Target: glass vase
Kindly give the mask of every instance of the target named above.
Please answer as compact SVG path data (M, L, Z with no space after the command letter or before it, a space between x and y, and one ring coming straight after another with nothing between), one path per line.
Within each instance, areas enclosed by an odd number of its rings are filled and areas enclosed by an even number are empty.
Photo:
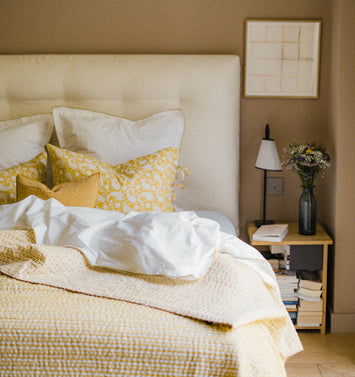
M299 202L299 234L304 235L314 235L316 232L316 199L313 190L314 186L307 187L302 185L303 191L300 197Z

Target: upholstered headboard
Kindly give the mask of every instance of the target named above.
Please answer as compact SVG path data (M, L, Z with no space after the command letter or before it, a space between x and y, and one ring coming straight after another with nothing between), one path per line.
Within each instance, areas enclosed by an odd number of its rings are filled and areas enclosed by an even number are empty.
M13 119L22 116L44 113L50 113L53 106L66 106L103 112L135 120L143 118L157 112L169 109L180 108L184 114L186 123L180 155L180 165L187 167L191 173L184 181L185 189L177 194L176 204L184 209L207 210L217 210L229 216L238 230L239 123L240 66L238 56L228 55L0 55L0 120Z

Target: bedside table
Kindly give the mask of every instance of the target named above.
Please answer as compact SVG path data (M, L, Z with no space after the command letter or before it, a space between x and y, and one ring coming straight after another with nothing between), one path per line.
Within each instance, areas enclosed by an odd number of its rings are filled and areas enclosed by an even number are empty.
M252 236L257 229L254 223L248 223L247 228L250 246L251 245L257 248L260 246L283 245L291 245L291 252L290 256L291 260L291 269L307 270L307 263L309 269L315 269L319 271L322 282L322 297L323 301L322 322L320 326L301 326L303 327L294 326L298 329L319 329L323 335L326 331L327 288L328 260L328 245L333 244L333 241L324 229L321 224L317 223L316 234L311 236L300 235L298 232L298 223L288 223L288 233L281 242L253 241ZM318 258L318 264L312 258L313 254L319 255L319 250L321 254L321 259ZM304 260L300 259L297 255L304 256L308 256ZM297 268L292 268L292 259L294 259L294 265ZM312 251L312 245L315 246ZM301 246L304 246L303 251Z

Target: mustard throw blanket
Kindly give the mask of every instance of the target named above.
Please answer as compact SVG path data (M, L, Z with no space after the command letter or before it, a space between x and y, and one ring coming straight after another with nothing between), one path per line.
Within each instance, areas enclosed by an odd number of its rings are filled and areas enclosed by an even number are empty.
M4 274L22 281L47 285L95 296L123 300L149 306L196 319L236 327L256 321L264 321L269 324L271 333L278 341L280 353L286 358L302 349L297 334L281 301L278 291L265 285L254 270L244 264L236 262L226 255L216 253L210 270L202 279L193 282L176 280L155 276L125 274L100 268L92 268L82 254L73 248L50 246L42 246L34 244L34 234L30 231L9 230L0 232L0 271Z

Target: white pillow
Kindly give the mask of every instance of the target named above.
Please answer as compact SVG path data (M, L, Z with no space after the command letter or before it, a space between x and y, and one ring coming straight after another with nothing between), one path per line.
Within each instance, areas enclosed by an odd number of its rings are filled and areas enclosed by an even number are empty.
M184 118L181 110L170 110L158 113L141 120L133 121L103 113L64 107L53 108L53 117L60 147L75 152L91 156L106 162L114 166L161 150L167 148L178 148L179 150L184 129Z
M236 236L238 235L236 230L232 222L226 215L222 213L217 211L197 210L194 212L200 217L210 219L216 221L220 226L220 230L226 233L229 233Z
M51 114L41 114L17 119L4 121L0 122L0 170L4 170L32 159L45 150L45 146L49 141L53 132L54 126L53 118Z

